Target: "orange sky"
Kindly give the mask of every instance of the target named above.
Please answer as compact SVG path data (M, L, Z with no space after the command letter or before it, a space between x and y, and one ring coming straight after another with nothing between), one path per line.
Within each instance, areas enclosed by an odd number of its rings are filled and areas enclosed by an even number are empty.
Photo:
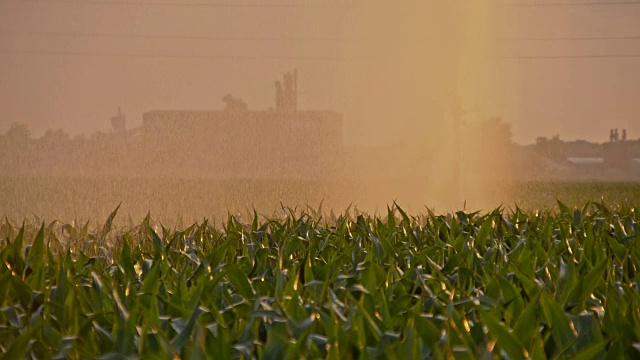
M423 117L435 122L447 107L451 91L463 92L464 101L479 116L500 114L512 124L516 141L531 142L537 137L559 134L565 139L607 140L610 127L629 128L630 138L640 137L640 58L497 59L501 56L640 54L640 39L612 40L512 41L505 38L640 36L640 5L517 7L496 7L487 12L482 31L493 45L478 51L478 37L471 37L472 45L461 40L477 23L462 25L466 0L435 5L409 1L399 6L387 1L327 0L288 2L271 0L253 1L254 5L295 4L304 6L282 7L216 7L210 2L156 0L64 1L0 1L0 131L4 132L13 122L26 123L37 136L48 128L63 128L74 134L109 129L109 118L120 105L127 115L130 127L140 123L142 112L154 109L213 109L222 107L220 100L227 92L246 100L253 109L273 106L273 81L285 71L295 67L300 71L301 108L334 109L345 113L347 139L354 142L398 141L410 122ZM460 53L475 47L473 75L462 76L458 64ZM413 120L387 120L395 113ZM483 57L490 70L474 62Z

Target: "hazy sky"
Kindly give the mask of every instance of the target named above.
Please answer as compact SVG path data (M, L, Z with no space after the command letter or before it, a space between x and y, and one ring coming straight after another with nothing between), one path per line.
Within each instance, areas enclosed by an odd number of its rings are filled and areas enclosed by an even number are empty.
M244 99L254 110L274 106L273 82L285 71L297 67L300 73L300 107L311 109L334 109L345 113L347 137L357 142L384 137L385 131L367 130L388 127L401 134L403 122L370 121L371 113L385 114L404 101L409 114L422 107L449 106L441 95L453 91L453 58L474 45L459 45L460 32L473 32L475 23L461 27L461 7L437 4L412 5L408 2L339 0L296 1L252 0L253 6L212 6L213 1L139 0L36 1L0 0L0 131L5 132L12 122L26 123L37 136L49 128L63 128L74 134L110 129L109 120L119 105L127 115L130 128L140 124L143 112L156 109L217 109L223 105L220 100L227 92ZM560 135L565 139L607 140L609 127L629 128L630 138L640 137L640 3L629 5L512 7L500 6L487 10L484 27L493 45L481 53L488 71L477 65L475 78L457 74L458 82L476 83L475 95L463 96L465 102L478 116L499 115L512 124L516 141L531 142L538 136ZM501 57L524 56L581 56L586 55L639 55L635 57L511 59ZM567 38L636 37L632 39L583 40L508 40L515 38ZM439 111L424 113L434 120ZM390 94L386 110L383 95ZM236 5L249 2L228 1Z
M607 141L608 129L613 127L628 128L633 139L640 136L640 3L623 5L546 6L513 8L505 22L507 31L502 36L509 38L578 38L582 39L548 41L538 40L504 41L504 52L510 55L537 56L585 56L584 58L532 59L504 60L503 75L506 83L503 88L507 94L513 89L511 96L504 95L506 119L512 119L517 139L530 142L540 135L549 136L560 134L562 138ZM591 57L591 55L635 55L635 57ZM579 3L575 0L554 2ZM606 3L606 0L598 0L594 2ZM611 39L593 39L607 37Z

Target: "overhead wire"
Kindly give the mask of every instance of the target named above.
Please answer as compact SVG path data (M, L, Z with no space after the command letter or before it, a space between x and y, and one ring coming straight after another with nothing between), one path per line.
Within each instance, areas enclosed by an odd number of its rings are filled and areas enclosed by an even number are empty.
M283 60L316 61L350 61L355 60L358 58L336 57L306 56L276 56L258 55L254 56L248 55L182 55L160 54L117 53L82 52L76 51L58 51L36 50L0 50L0 54L29 55L71 56L86 57L117 57L149 59L182 59L205 60L276 60L274 61Z
M313 42L342 42L365 41L369 39L342 38L334 37L314 37L278 36L267 37L253 36L209 36L187 35L139 34L113 33L66 32L46 31L20 31L0 30L0 35L37 36L81 37L97 37L112 38L135 39L181 40L227 41L291 41L302 42L306 41Z
M81 37L106 37L128 39L189 40L214 41L282 41L311 42L346 42L369 41L372 39L363 39L328 37L300 37L286 36L282 37L238 36L163 35L159 34L132 34L34 31L20 31L0 30L0 35L40 36ZM125 1L105 0L80 1L76 0L26 0L30 2L61 3L91 5L125 5L150 6L195 7L232 8L304 8L360 6L361 3L350 1L338 3L334 2L321 4L297 3L242 3L220 2L173 2L129 0ZM243 60L293 60L316 61L337 61L354 60L353 58L304 56L289 56L207 55L163 55L124 53L102 53L63 51L29 50L0 50L0 54L45 55L58 56L81 56L88 57L92 56L173 59ZM619 1L550 2L514 3L503 4L512 7L554 7L640 5L640 1ZM640 36L626 36L544 37L524 37L502 38L498 39L505 41L534 41L547 42L570 41L607 41L640 40ZM505 59L546 59L550 60L559 59L596 59L639 58L640 54L630 53L621 53L617 54L559 55L529 55L499 56Z
M346 42L373 41L376 39L368 38L321 37L274 36L269 37L251 36L216 36L182 35L144 34L120 33L101 33L79 32L43 31L16 31L0 29L0 35L35 36L81 37L102 37L107 38L140 39L177 40L229 41L276 41L317 42ZM598 41L621 40L640 40L640 35L633 35L629 36L599 36L577 37L503 37L498 39L504 41ZM418 38L414 39L418 41L422 39Z
M589 55L527 55L505 56L501 56L501 58L506 59L528 59L533 60L542 59L551 60L574 59L604 59L627 58L640 58L640 54L591 54Z
M213 8L266 9L271 8L275 9L294 8L302 9L335 8L354 7L359 6L359 2L337 3L326 3L328 2L314 4L304 3L245 3L232 1L222 2L204 2L182 1L142 1L130 0L126 1L106 0L36 0L28 0L26 2L51 3L83 5L135 6L172 7L188 7Z
M588 37L521 37L501 38L498 40L511 41L599 41L622 40L640 40L640 36L590 36Z
M160 54L115 53L82 52L74 51L57 51L35 50L0 50L0 54L27 55L68 56L79 57L113 57L149 59L181 59L204 60L221 60L254 61L262 60L269 61L280 61L289 60L319 62L347 62L370 59L373 57L334 57L312 56L292 56L244 55L182 55ZM631 53L625 54L601 54L579 55L531 55L499 56L499 58L506 59L554 60L569 59L605 59L628 58L640 58L640 54Z
M585 1L581 2L539 2L517 3L504 3L503 5L510 7L568 7L591 6L615 6L636 5L640 5L640 1Z
M223 2L161 1L154 0L152 1L128 0L123 1L113 0L25 0L29 2L54 3L67 4L96 5L144 6L177 7L200 7L223 8L305 8L313 9L318 8L333 8L356 7L364 6L364 3L360 1L335 1L329 2L325 1L311 4L298 2L282 3L241 3L229 1ZM529 2L515 3L512 1L503 3L502 5L512 7L567 7L590 6L611 6L640 5L640 1L634 0L618 0L616 1L592 1L570 2Z

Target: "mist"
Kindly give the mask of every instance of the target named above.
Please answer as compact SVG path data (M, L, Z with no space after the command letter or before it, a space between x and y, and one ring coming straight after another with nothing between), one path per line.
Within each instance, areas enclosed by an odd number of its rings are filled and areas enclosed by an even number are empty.
M513 58L522 45L506 39L542 17L537 8L528 12L489 0L469 2L463 0L442 2L409 1L394 5L386 1L268 2L245 4L135 2L125 1L101 2L4 2L0 16L0 103L5 110L0 126L5 133L2 146L16 152L2 159L5 213L14 216L103 217L118 205L135 218L150 212L157 217L194 219L256 209L268 214L288 206L321 206L338 212L351 205L368 212L383 212L393 201L415 212L430 208L439 211L488 209L513 202L513 183L536 178L537 168L525 165L537 159L514 147L515 141L530 141L557 131L553 118L547 127L533 125L546 119L531 91L532 65ZM598 140L607 136L609 124L593 123L594 133L574 132ZM567 74L556 67L546 74ZM540 83L537 91L553 86L549 83ZM529 19L518 26L514 19Z

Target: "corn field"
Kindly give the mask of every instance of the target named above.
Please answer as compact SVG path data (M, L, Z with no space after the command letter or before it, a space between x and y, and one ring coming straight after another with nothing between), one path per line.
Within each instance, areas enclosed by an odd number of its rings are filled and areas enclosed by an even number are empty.
M338 216L324 216L319 212L290 210L286 216L273 220L256 215L244 223L231 215L222 225L202 221L182 229L168 229L148 217L138 225L124 229L112 225L117 209L100 228L90 228L89 224L37 223L13 224L6 219L0 227L0 351L6 359L32 358L109 359L149 358L216 359L294 359L301 358L354 359L384 358L395 359L458 359L531 358L618 359L640 357L640 292L637 275L640 265L640 219L636 205L611 208L596 202L574 210L559 202L557 210L542 212L498 209L484 213L423 214L412 216L395 205L384 216L348 213Z

